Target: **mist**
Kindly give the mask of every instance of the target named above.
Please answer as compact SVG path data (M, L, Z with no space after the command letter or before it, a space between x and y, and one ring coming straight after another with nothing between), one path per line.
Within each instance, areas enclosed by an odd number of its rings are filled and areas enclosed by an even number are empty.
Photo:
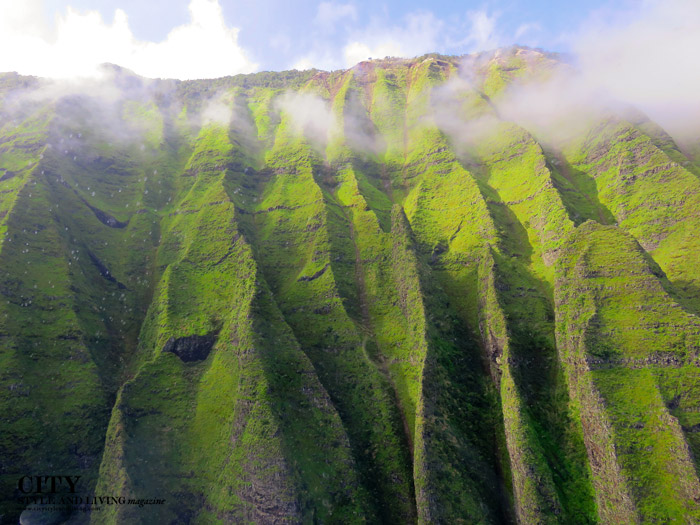
M202 125L211 123L215 123L226 126L230 125L233 119L233 96L229 93L216 93L214 96L205 101L199 117Z
M317 95L310 93L299 93L288 91L277 98L275 102L275 109L288 115L291 120L293 132L308 139L315 148L321 152L331 140L337 137L342 137L347 146L357 153L378 154L385 144L377 134L366 110L356 92L350 92L345 101L342 122L333 111L328 101Z
M434 89L432 94L435 123L458 143L473 141L490 132L503 120L516 122L546 141L566 141L584 131L593 120L607 116L632 117L638 121L647 117L661 126L679 143L697 142L700 132L700 2L685 0L643 0L630 5L627 10L599 10L572 31L565 44L573 53L555 60L546 77L515 79L502 93L490 100L479 100L479 72L496 56L495 52L474 53L464 57L458 74ZM138 131L125 126L120 110L122 101L153 102L158 93L173 93L171 81L149 80L116 66L103 66L95 78L35 79L32 86L17 94L4 96L2 113L20 115L39 105L74 98L89 100L96 113L91 116L82 112L81 118L90 118L90 124L125 140L140 140ZM384 147L362 103L353 92L346 101L342 125L327 100L315 94L287 91L277 97L273 109L289 116L294 133L304 135L320 151L340 133L349 147L358 152L378 154ZM238 118L232 94L218 92L201 101L201 109L188 116L193 127L213 122L228 126ZM466 97L474 97L478 111L466 116L460 111ZM169 109L174 114L182 107L178 101L177 106ZM253 138L256 132L247 129Z
M50 107L55 113L57 118L52 129L84 128L100 134L110 141L126 143L141 141L145 130L124 118L124 102L147 104L155 103L157 93L163 93L170 89L169 83L140 77L127 70L114 65L102 65L99 76L65 78L59 79L27 77L30 83L27 87L10 90L3 93L1 110L4 115L12 121L21 121Z
M658 124L680 143L697 142L700 131L700 3L687 0L670 0L665 2L647 1L637 3L625 12L599 11L581 26L571 39L571 64L562 64L554 68L547 80L514 82L496 102L501 118L513 121L549 137L564 140L577 133L593 119L605 115L641 119L646 117Z
M584 25L574 44L574 49L583 81L586 85L603 89L616 99L636 106L673 135L685 139L700 132L700 2L692 0L669 0L665 1L645 1L628 12L609 19L603 11Z
M300 93L287 91L275 100L275 109L286 113L291 120L294 133L305 136L316 145L325 145L328 141L330 132L338 127L336 119L327 101L319 96L309 93Z

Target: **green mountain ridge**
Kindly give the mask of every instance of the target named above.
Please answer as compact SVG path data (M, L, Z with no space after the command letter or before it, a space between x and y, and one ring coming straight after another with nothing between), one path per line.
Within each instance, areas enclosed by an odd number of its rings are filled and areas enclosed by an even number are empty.
M468 56L370 60L344 71L269 72L198 81L148 80L111 66L104 80L77 86L0 73L0 523L25 523L685 523L700 522L700 372L699 159L691 142L680 143L644 116L597 106L566 129L509 118L509 99L517 89L575 73L557 54L516 47ZM80 475L79 494L165 499L165 505L103 505L99 511L50 514L29 509L17 482L24 475Z

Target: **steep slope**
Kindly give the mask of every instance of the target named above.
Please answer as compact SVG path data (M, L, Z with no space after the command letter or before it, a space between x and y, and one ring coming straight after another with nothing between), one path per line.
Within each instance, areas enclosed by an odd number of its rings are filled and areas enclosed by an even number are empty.
M145 80L115 66L91 93L12 74L0 75L0 486L4 519L83 523L579 523L700 521L697 359L700 332L696 232L699 183L693 154L646 118L598 108L561 138L505 116L511 86L546 80L562 64L558 56L520 47L461 57L429 56L363 62L348 71L267 73L187 82ZM81 475L78 493L167 500L163 505L106 504L99 511L41 514L21 499L18 477L41 474Z
M697 378L697 357L700 321L671 298L665 289L669 283L662 271L633 239L616 228L585 222L567 241L565 252L558 263L557 298L557 337L569 387L583 430L601 517L605 521L628 522L647 522L673 520L697 521L699 485L693 451L692 426Z

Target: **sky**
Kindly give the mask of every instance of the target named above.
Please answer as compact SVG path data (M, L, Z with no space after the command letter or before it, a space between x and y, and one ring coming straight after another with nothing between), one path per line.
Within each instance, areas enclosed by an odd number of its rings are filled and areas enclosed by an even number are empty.
M532 87L514 85L501 103L509 108L513 120L525 122L572 121L595 102L639 109L676 137L700 137L700 0L578 0L574 2L535 0L480 0L419 2L415 0L310 0L299 1L235 0L0 0L0 70L53 78L52 88L89 90L107 77L99 65L107 62L125 67L145 77L186 79L213 78L256 71L315 68L329 70L349 68L363 60L388 56L412 57L431 52L459 55L517 44L565 53L576 69L575 76L568 70Z
M462 54L514 44L522 44L554 51L574 52L589 27L612 21L636 20L660 3L648 0L582 0L567 2L538 0L438 1L393 0L382 2L367 0L314 1L226 0L0 0L0 70L54 77L90 76L104 62L116 63L147 77L208 78L255 71L316 68L329 70L347 68L369 57L399 56L410 57L430 52ZM698 0L672 0L679 3L700 4Z

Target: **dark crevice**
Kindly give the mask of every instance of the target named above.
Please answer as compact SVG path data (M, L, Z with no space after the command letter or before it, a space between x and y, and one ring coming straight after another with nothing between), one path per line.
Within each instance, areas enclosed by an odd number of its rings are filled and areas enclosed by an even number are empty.
M100 222L109 227L123 229L129 224L129 221L123 222L118 220L106 212L92 205L83 197L79 193L76 189L71 187L65 179L61 176L56 176L56 182L69 189L72 190L79 200L89 208ZM47 171L47 181L50 176Z
M170 352L175 354L184 362L204 361L208 356L213 346L217 339L218 332L205 335L193 335L177 338L172 337L168 340L163 348L163 352Z
M2 182L10 179L16 176L17 174L18 173L8 170L6 170L0 178L0 182Z
M95 207L90 204L82 197L75 191L81 201L93 212L97 219L105 225L112 228L124 228L128 225L128 221L124 222L118 220L109 214Z
M307 281L312 281L318 278L323 275L330 265L330 263L327 263L324 267L310 276L303 276L298 279L299 282Z
M235 234L232 240L232 244L227 253L222 256L213 266L217 266L224 262L233 252L236 246L236 244L239 238L240 238L240 234Z
M127 289L127 287L116 279L102 261L92 252L86 248L87 253L91 261L98 270L101 276L105 279L116 284L119 289Z

